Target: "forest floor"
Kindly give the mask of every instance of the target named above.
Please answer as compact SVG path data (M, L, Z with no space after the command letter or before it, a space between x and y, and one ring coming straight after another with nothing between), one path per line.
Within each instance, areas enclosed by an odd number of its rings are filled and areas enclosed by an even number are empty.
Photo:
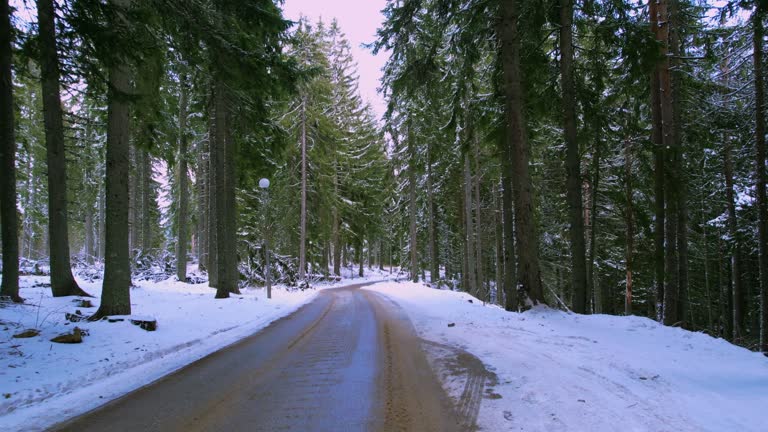
M435 371L459 414L486 431L745 431L766 431L768 398L768 358L704 334L664 326L645 318L570 314L541 307L521 314L508 312L463 293L431 289L419 284L386 282L363 288L382 294L391 300L391 306L409 318ZM134 390L211 353L237 342L316 298L318 290L296 291L276 289L268 302L263 290L248 290L227 300L213 300L213 291L204 284L192 285L175 282L141 283L131 291L134 314L157 318L158 331L147 332L127 322L68 323L63 315L79 309L86 315L96 309L79 308L71 298L51 299L49 288L35 285L47 282L43 277L24 277L21 292L28 304L0 306L0 430L40 430ZM65 345L48 342L51 338L76 326L88 331L83 344ZM11 336L29 328L40 329L41 335L27 339L16 339ZM83 287L98 298L101 283L83 283ZM368 280L388 278L389 273L368 273Z
M148 332L127 321L111 323L105 321L72 323L65 318L65 314L79 311L86 316L96 311L101 290L101 281L91 282L77 280L85 290L95 296L92 309L80 307L76 297L52 298L48 276L25 276L21 278L21 296L26 300L25 304L0 304L0 431L42 430L69 417L80 414L149 383L209 354L249 336L312 300L320 290L367 280L380 280L390 277L389 272L367 271L365 278L350 278L334 284L321 284L304 291L275 287L268 301L265 289L248 289L227 299L214 299L215 291L206 284L187 284L172 280L157 282L136 282L131 291L132 312L135 318L157 319L157 331ZM64 333L72 332L75 326L87 332L80 344L54 344L50 339ZM12 338L26 329L37 329L41 334L30 338ZM343 276L350 276L345 268Z

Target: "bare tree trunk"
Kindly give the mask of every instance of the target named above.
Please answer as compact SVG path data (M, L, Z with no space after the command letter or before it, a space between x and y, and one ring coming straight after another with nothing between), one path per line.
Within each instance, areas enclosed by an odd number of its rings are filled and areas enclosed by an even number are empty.
M418 258L417 241L416 188L416 160L415 145L413 135L410 126L408 128L408 136L409 166L408 170L409 174L409 206L410 228L410 259L411 280L418 283Z
M561 0L560 15L561 19L560 34L560 41L561 59L560 64L562 84L564 137L566 146L566 158L565 165L569 221L570 247L572 265L571 278L573 297L573 311L582 314L587 312L586 268L584 230L579 149L577 133L576 99L573 72L573 0Z
M0 286L0 295L8 296L15 302L24 302L19 293L19 254L16 179L16 145L14 129L14 109L12 71L12 38L11 11L8 1L4 0L0 5L0 183L0 216L2 235L2 282Z
M754 50L755 100L755 124L756 146L755 158L756 176L756 196L758 215L758 246L760 293L760 333L759 350L768 355L768 204L766 196L766 175L765 171L766 155L764 110L765 102L763 76L763 5L759 3L753 17L754 35Z
M150 253L152 249L152 230L153 208L157 207L152 187L152 175L153 171L152 167L151 158L148 151L143 149L138 151L142 167L140 181L142 205L141 206L141 216L142 228L141 242L143 253Z
M519 308L518 295L516 287L517 279L517 270L515 244L514 212L512 184L512 178L514 174L512 162L512 148L507 144L506 139L500 139L499 143L501 159L502 177L502 183L501 187L502 193L502 213L503 243L504 247L503 256L503 266L504 270L503 281L503 289L505 301L504 306L506 311L517 311Z
M741 243L739 237L737 226L733 180L732 153L732 144L726 135L725 139L724 158L724 171L726 187L726 201L728 217L727 224L728 234L731 240L731 260L733 295L733 340L738 340L743 336L744 322L744 301L742 280L741 257Z
M630 141L626 139L624 144L625 160L625 194L627 203L625 211L626 215L626 284L625 307L625 315L632 315L632 304L633 266L634 232L633 209L632 171L632 165Z
M208 220L209 216L208 195L209 182L208 157L208 143L210 138L199 141L198 148L196 183L198 214L198 225L197 229L198 233L198 265L200 270L206 271L209 266L208 255L209 257L209 227Z
M590 202L588 218L589 222L589 247L586 280L587 288L591 294L590 298L593 305L592 311L598 313L602 312L601 306L603 302L601 298L602 294L598 289L595 289L594 275L597 245L597 204L600 179L601 143L599 138L595 140L592 158L592 178L589 191Z
M437 229L437 206L434 198L432 166L432 146L430 140L427 144L427 182L429 221L429 241L430 263L430 282L434 284L440 279L439 268L440 268L438 254Z
M658 4L658 19L660 27L661 53L662 58L659 71L660 96L663 142L667 159L665 173L665 187L666 209L665 226L666 242L665 271L666 281L664 293L663 321L665 325L676 325L679 321L679 270L678 237L679 230L678 207L679 202L678 193L679 181L680 151L679 144L676 139L674 127L674 100L671 71L671 62L669 58L671 25L669 7L669 0L660 0Z
M466 291L473 295L477 294L477 277L475 257L476 252L474 244L474 227L472 215L472 205L473 201L472 194L472 179L469 153L467 152L464 157L465 161L464 176L465 181L464 184L465 196L464 201L465 217L465 250L467 266L467 284Z
M105 258L106 227L106 195L105 191L101 185L99 191L99 204L98 237L98 259L103 262Z
M307 157L306 134L306 96L302 96L301 111L301 198L300 231L299 260L299 264L298 277L300 281L305 280L306 264L307 208Z
M214 95L215 113L215 132L211 155L216 155L214 167L216 171L215 203L217 218L217 235L216 255L218 276L216 298L228 298L230 293L239 293L238 282L237 255L236 251L235 182L236 176L234 162L235 153L234 142L229 136L230 120L229 106L230 102L227 86L219 79L215 83Z
M142 205L140 182L142 164L141 166L139 154L140 150L135 145L129 147L129 192L130 196L129 207L130 235L129 236L129 251L132 255L136 249L140 248L141 242L141 203Z
M496 305L504 306L502 288L504 285L504 261L503 232L502 225L503 221L501 203L498 196L501 192L501 182L493 188L493 191L494 227L495 249L495 274L496 296Z
M93 209L88 207L85 211L85 221L84 225L85 235L85 245L84 249L86 262L89 266L94 264L95 249L94 251L94 232Z
M208 167L208 192L207 196L208 204L208 264L209 286L217 289L219 285L218 256L219 247L218 230L219 216L217 212L217 196L220 186L218 185L220 172L217 169L219 154L217 150L217 128L217 112L220 108L216 104L216 91L214 83L214 88L211 94L211 110L209 124Z
M514 170L512 181L515 203L515 223L518 257L518 287L521 305L526 309L544 302L543 290L539 260L539 250L537 230L534 218L532 182L529 170L529 146L527 141L523 116L523 96L521 84L520 51L521 43L518 28L518 0L502 1L502 18L500 23L501 47L501 56L504 75L505 105L507 136L507 145L512 149L511 153Z
M720 322L722 329L721 336L727 340L732 341L733 334L732 297L732 276L727 275L727 269L724 268L723 250L724 248L722 232L718 232L718 265L720 285L719 293L720 295L719 301L720 305Z
M486 299L486 295L484 292L485 281L483 269L484 263L482 251L483 242L482 239L481 207L480 184L481 178L479 160L480 155L478 139L473 136L472 141L474 149L475 169L474 184L475 200L475 232L476 238L475 242L476 252L477 291L477 298Z
M89 295L82 290L74 279L71 269L68 229L67 198L67 171L64 140L63 117L59 85L60 77L55 28L55 13L53 0L37 0L39 40L44 119L47 154L48 180L48 199L51 282L52 293L54 297L78 295Z
M110 66L108 70L110 89L108 95L106 162L106 225L105 268L100 307L90 319L94 320L110 315L127 315L131 313L130 295L131 275L129 246L128 217L129 189L128 191L130 134L130 112L126 96L131 91L129 69L126 64L119 62ZM124 14L130 6L131 0L114 0L109 3L119 8L120 12L116 21L111 24L119 28L127 26Z
M177 277L181 282L186 282L187 250L188 198L187 155L187 145L186 126L187 108L188 102L186 76L182 75L180 82L180 93L178 127L179 150L178 163L178 206L177 221L178 235L176 251Z
M339 187L339 180L338 175L339 171L338 160L338 155L336 151L334 151L333 170L334 168L333 176L334 198L332 213L332 232L333 254L333 273L337 276L341 276L341 255L340 218L338 208L338 198L340 194Z
M650 92L652 127L651 139L654 150L654 193L655 197L654 244L655 289L656 293L655 315L658 321L662 321L663 317L665 290L665 252L664 248L665 240L665 192L664 188L665 182L665 157L662 125L660 70L662 65L658 64L651 73L650 82ZM657 0L649 0L649 9L651 30L655 36L656 40L661 41L659 22Z

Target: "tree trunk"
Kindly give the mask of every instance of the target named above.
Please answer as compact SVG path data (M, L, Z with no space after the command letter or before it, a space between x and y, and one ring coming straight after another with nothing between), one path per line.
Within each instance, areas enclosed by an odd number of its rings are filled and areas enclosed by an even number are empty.
M657 320L661 322L663 318L665 287L665 252L664 248L665 242L665 192L664 188L665 180L665 155L662 128L662 119L660 85L660 72L661 66L659 63L651 73L650 83L651 121L652 119L651 139L654 151L654 194L655 198L654 205L655 216L654 225L654 252L655 286L656 296L654 312ZM649 0L649 9L651 30L657 41L661 41L658 13L657 0Z
M502 286L505 301L504 308L508 311L518 311L519 307L516 285L517 281L517 270L515 244L514 212L512 182L514 175L512 159L512 148L508 145L507 137L502 136L498 142L502 173L501 184L502 199L501 204L501 213L503 233L503 266L504 270Z
M48 203L51 280L52 293L54 297L81 295L88 295L79 287L72 274L71 268L68 230L66 161L62 112L59 84L60 77L55 28L55 13L53 0L37 0L39 31L39 47L43 101L44 120L47 154L48 180Z
M208 196L209 178L208 161L208 146L209 138L200 140L198 146L198 151L196 181L198 216L198 225L197 229L198 235L198 266L200 270L205 271L209 268L208 258L209 254L209 230L208 219L209 215Z
M152 177L153 171L151 157L147 150L142 149L138 151L142 167L140 180L141 184L141 197L142 201L141 208L141 228L142 232L141 237L141 248L146 255L152 252L152 222L154 215L153 209L156 207L156 203L152 186Z
M437 234L437 206L434 198L432 164L432 147L430 139L427 144L427 184L429 215L429 241L430 263L430 282L434 284L439 281L440 277L439 270Z
M758 215L758 249L760 292L760 332L759 349L764 353L768 353L768 204L766 200L766 175L765 171L766 155L764 110L765 102L763 76L763 6L759 2L753 18L754 34L754 50L755 100L755 125L756 147L755 157L756 181L756 200Z
M94 232L93 209L89 207L85 209L85 221L84 225L85 235L85 245L84 250L86 263L93 266L95 253L94 248Z
M679 201L678 197L679 179L680 154L679 144L676 139L674 127L674 106L675 102L673 93L671 63L669 58L670 50L670 35L671 29L669 5L669 0L660 0L657 6L662 59L660 63L659 74L661 115L662 119L662 138L667 158L664 175L665 179L665 192L666 204L665 227L666 243L665 269L666 283L664 289L663 321L665 325L676 325L680 320L679 313L679 270L678 237L679 230L678 207Z
M211 109L209 122L208 167L208 192L207 196L208 206L208 264L209 286L215 288L219 287L218 256L219 247L218 228L219 216L217 210L217 197L219 190L219 172L216 165L219 155L217 151L217 112L220 108L216 106L216 91L214 83L214 88L211 94Z
M215 112L215 125L214 144L211 154L216 155L214 167L216 171L215 194L217 243L216 247L217 273L218 273L216 298L228 298L230 293L239 293L236 243L235 204L235 184L234 159L235 155L234 142L229 135L230 125L229 95L225 84L220 79L215 82L214 96Z
M728 137L725 137L724 160L724 171L726 187L726 201L728 218L727 223L728 235L731 240L730 254L731 258L733 297L733 340L737 341L743 336L744 322L744 301L742 279L741 252L741 244L739 237L737 226L733 180L732 151L732 145Z
M129 192L130 196L129 209L130 231L129 244L129 250L132 255L136 249L140 248L141 236L141 203L142 205L140 182L142 164L141 166L139 154L140 150L135 146L131 146L129 150Z
M307 208L307 157L306 134L306 96L302 95L301 110L301 201L299 259L298 279L301 281L305 280L306 264Z
M572 265L571 278L573 297L572 307L574 312L583 314L587 312L586 268L584 236L584 230L579 149L577 134L576 97L573 70L573 0L561 0L560 9L561 24L560 29L560 41L561 59L560 64L562 85L564 137L566 146L566 180L569 221L570 247Z
M521 303L525 309L544 302L543 291L539 261L539 252L538 239L534 216L531 178L529 170L529 149L524 128L525 124L523 117L523 97L521 83L520 52L521 43L518 28L518 0L509 0L501 2L502 16L500 25L501 47L501 57L504 76L505 104L507 143L511 150L514 173L512 180L515 204L514 208L518 258L518 287Z
M16 147L14 128L14 112L12 66L12 39L11 10L7 0L4 0L0 6L0 184L0 218L2 234L2 282L0 286L0 295L8 296L15 302L24 302L19 295L19 255L16 181L16 167L15 163Z
M414 138L410 126L408 128L408 138L409 166L408 170L409 176L409 206L410 228L410 260L411 280L417 283L419 278L418 271L417 231L416 180L416 154Z
M475 221L475 235L477 283L477 297L486 301L486 295L484 291L485 281L483 268L484 264L482 249L483 244L482 235L481 210L480 182L481 178L479 159L480 155L479 146L479 140L473 135L472 141L474 149L475 169L474 181Z
M130 294L131 276L128 223L129 187L130 111L126 96L131 91L129 69L126 64L119 62L110 66L108 70L109 81L107 125L106 164L106 225L105 268L100 308L90 319L94 320L110 315L127 315L131 313ZM113 0L111 4L123 9L112 25L119 28L128 25L123 15L130 4L130 0Z
M99 187L99 211L98 218L99 216L98 225L98 259L103 262L105 258L106 229L106 193L102 186Z
M504 307L502 288L504 285L504 239L502 225L503 221L501 203L499 199L499 195L502 187L501 182L493 189L494 229L495 247L495 275L496 297L496 304Z
M180 82L180 93L178 127L179 150L178 161L178 204L177 223L178 235L176 251L177 275L178 280L186 283L187 250L188 198L187 155L187 144L186 127L187 107L188 103L187 98L186 76L182 75Z
M589 192L590 204L588 217L589 221L589 245L588 260L586 280L587 288L591 293L590 298L593 304L592 311L598 313L602 312L600 305L602 304L601 293L595 288L594 275L597 245L597 241L596 237L597 229L596 225L597 219L597 205L600 177L601 140L599 138L595 140L592 158L592 179Z
M625 315L632 315L632 300L633 296L632 291L633 276L632 272L634 240L633 201L632 178L632 165L630 141L626 139L624 144L625 162L625 193L627 205L625 210L626 214L626 274Z
M718 267L720 287L719 292L720 318L720 324L721 330L720 335L727 340L732 341L733 333L732 304L732 291L731 287L732 281L732 277L726 277L727 269L724 268L723 249L724 249L722 232L718 231L718 261Z
M339 171L338 162L338 154L334 150L334 156L333 167L334 171L333 175L334 199L332 213L332 232L333 254L333 271L335 276L341 276L341 255L340 218L338 208L338 199L340 194L339 189L339 180L338 175Z
M465 161L464 174L464 186L465 196L464 200L465 220L465 250L466 260L467 282L466 291L473 295L476 295L477 289L477 277L475 257L476 252L474 244L474 227L472 215L472 179L469 153L467 152L464 157Z

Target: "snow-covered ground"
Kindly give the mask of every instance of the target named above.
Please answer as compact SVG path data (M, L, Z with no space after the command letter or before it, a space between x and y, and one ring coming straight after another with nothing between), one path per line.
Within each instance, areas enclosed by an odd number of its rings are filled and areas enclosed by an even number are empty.
M47 277L22 277L21 294L27 301L22 305L6 304L0 308L0 431L26 431L41 430L68 417L82 413L103 403L144 385L251 334L273 321L294 311L315 297L317 290L289 291L280 287L273 289L273 298L268 300L264 289L244 290L242 294L223 300L214 299L215 291L205 284L191 285L170 280L158 283L140 282L131 291L132 314L157 318L158 331L148 332L126 321L110 323L104 321L71 323L65 319L65 313L75 313L78 309L86 316L95 312L101 290L101 282L90 283L78 280L82 287L96 297L92 301L95 308L82 308L75 305L76 298L52 298L49 287L36 286L50 282ZM81 344L61 344L50 342L51 338L71 331L76 326L88 332ZM390 276L388 272L366 270L366 278L346 279L338 283L319 286L325 288L370 280L381 280ZM20 340L11 336L32 328L40 330L40 336Z
M704 334L666 327L646 318L572 315L542 307L522 314L506 312L496 306L486 305L465 293L436 290L417 284L389 282L366 288L386 295L397 302L411 318L419 335L426 340L459 347L481 359L496 376L498 382L482 401L478 421L483 431L628 431L669 432L702 431L732 432L768 431L768 358Z
M366 288L387 295L402 306L423 339L460 348L481 359L496 376L480 406L478 422L484 431L768 431L768 358L699 333L664 327L646 318L572 315L543 308L521 314L509 313L461 293L430 289L418 284L386 282ZM96 310L78 308L72 298L52 299L49 288L33 286L48 281L43 277L24 277L22 292L28 304L0 306L0 431L40 430L146 384L193 361L249 335L311 300L317 291L274 290L273 299L268 301L263 290L247 290L226 300L214 300L214 291L206 286L174 282L142 283L131 291L134 314L157 317L159 330L149 333L127 322L67 323L63 314L79 309L86 315ZM90 332L82 344L66 345L48 342L52 337L71 330L75 325ZM27 328L39 328L41 335L28 339L16 339L11 336ZM101 284L81 282L85 289L97 296L93 303L96 307ZM389 273L368 273L367 280L389 277Z

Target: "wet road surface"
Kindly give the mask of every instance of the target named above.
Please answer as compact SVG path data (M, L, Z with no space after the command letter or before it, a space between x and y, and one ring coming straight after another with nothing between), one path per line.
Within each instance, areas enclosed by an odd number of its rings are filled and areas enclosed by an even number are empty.
M322 291L314 301L249 338L202 359L156 382L52 429L59 431L286 431L390 431L447 432L467 429L436 379L408 320L392 302L375 293L358 289L361 284L345 288Z

